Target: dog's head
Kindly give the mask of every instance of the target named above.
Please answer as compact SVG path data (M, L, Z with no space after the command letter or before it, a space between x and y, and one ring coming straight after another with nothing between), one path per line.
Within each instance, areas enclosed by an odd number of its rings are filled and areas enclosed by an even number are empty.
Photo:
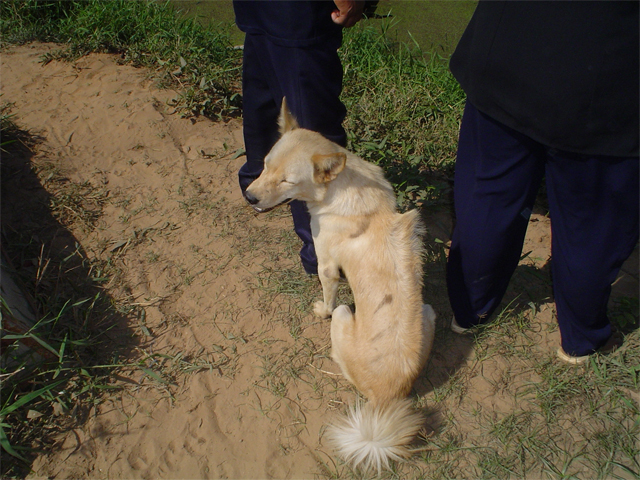
M264 169L260 176L246 190L245 197L256 211L263 212L294 199L309 202L320 202L326 193L327 185L344 169L346 162L346 153L337 145L316 132L300 128L296 120L288 110L285 99L283 99L279 120L281 137L265 158Z

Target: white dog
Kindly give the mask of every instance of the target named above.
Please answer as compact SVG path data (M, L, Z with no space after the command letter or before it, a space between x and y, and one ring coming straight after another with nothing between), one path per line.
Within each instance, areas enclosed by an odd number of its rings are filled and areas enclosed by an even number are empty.
M426 362L433 343L435 314L431 306L422 304L422 238L424 230L416 210L401 214L397 213L394 193L381 168L365 161L315 132L300 128L283 101L279 121L281 137L266 157L264 171L247 189L246 197L256 210L264 211L292 199L305 201L311 216L311 224L324 300L316 303L314 313L323 318L331 317L332 357L339 365L344 375L370 401L363 406L356 405L347 416L328 431L344 459L354 467L377 468L388 467L390 458L397 460L408 455L407 447L422 426L422 416L413 410L407 396ZM355 301L355 314L346 306L335 306L341 271L349 282Z

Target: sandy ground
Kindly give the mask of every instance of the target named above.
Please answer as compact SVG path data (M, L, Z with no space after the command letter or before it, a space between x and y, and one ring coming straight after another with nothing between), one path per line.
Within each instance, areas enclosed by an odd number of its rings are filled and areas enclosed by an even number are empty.
M107 197L97 228L71 231L89 258L111 261L117 267L118 277L105 288L117 303L136 306L135 315L126 316L121 336L129 338L128 357L139 361L155 354L145 365L173 379L168 386L135 369L123 371L122 385L132 384L95 407L90 416L60 438L52 450L34 461L32 478L312 478L324 464L333 465L330 451L322 441L323 427L332 414L355 396L328 357L329 324L314 320L309 307L285 293L273 294L264 283L274 279L286 287L281 272L300 270L290 220L285 211L268 216L256 216L242 201L234 175L245 158L236 154L242 148L241 121L218 123L205 119L185 119L173 114L169 103L177 93L156 88L144 70L118 64L116 56L93 54L72 64L57 62L39 64L40 55L55 46L29 45L2 52L2 102L13 102L17 123L43 139L32 162L53 163L75 183L87 182ZM416 389L429 400L429 392L473 355L469 340L452 340L447 349L435 348L431 365ZM534 214L525 247L532 265L540 268L549 260L549 221L543 216ZM425 286L441 319L451 318L440 278ZM616 287L616 291L637 296L637 253ZM451 223L448 213L427 220L431 238L447 241ZM500 398L488 398L483 384L471 382L472 395L498 409ZM541 338L539 348L547 353L557 347L557 331ZM539 307L541 321L552 321L553 305L548 301ZM307 279L314 296L320 296L319 285ZM443 275L442 267L430 275Z

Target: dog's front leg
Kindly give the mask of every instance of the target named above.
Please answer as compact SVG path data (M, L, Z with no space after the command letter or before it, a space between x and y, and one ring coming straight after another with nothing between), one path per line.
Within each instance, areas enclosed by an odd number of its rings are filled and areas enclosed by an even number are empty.
M340 272L337 265L319 265L318 272L323 291L323 297L324 301L317 301L314 306L314 311L315 315L321 318L327 318L331 316L336 304L336 299L340 276Z

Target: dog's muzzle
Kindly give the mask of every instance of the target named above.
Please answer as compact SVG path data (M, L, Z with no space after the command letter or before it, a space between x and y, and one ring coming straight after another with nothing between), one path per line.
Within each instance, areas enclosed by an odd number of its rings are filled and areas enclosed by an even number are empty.
M259 199L257 198L249 192L245 190L244 197L256 212L260 213L264 213L269 211L281 205L286 204L292 201L292 199L287 199L279 204L272 207L266 208L257 207L256 204L259 203Z

